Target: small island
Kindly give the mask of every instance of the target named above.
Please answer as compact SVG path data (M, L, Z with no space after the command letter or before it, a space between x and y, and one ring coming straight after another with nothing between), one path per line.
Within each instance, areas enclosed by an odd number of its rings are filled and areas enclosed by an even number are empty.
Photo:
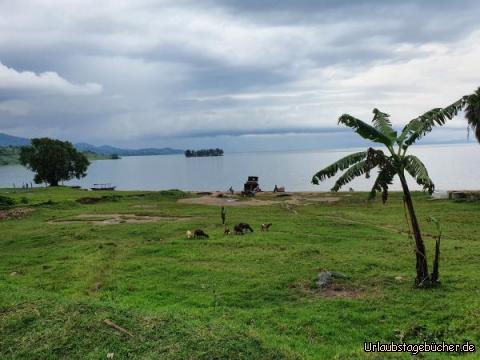
M223 156L224 152L222 149L217 148L215 149L207 149L193 150L189 150L189 149L185 151L185 156L188 157L199 157L218 156Z

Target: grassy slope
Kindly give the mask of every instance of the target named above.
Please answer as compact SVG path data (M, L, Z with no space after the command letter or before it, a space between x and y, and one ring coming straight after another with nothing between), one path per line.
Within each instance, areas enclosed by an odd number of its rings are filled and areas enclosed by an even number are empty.
M251 223L257 231L260 222L274 222L271 232L223 237L218 207L178 204L174 194L117 193L124 197L91 205L81 205L72 200L80 197L102 195L67 189L41 189L8 195L18 198L27 197L31 204L52 200L55 204L38 206L33 214L23 219L0 222L0 358L26 359L65 358L99 359L114 351L116 358L138 358L197 359L364 358L363 341L437 341L462 342L467 339L480 345L478 266L480 239L478 232L479 203L461 203L445 201L430 201L422 194L414 195L424 232L435 233L433 226L423 220L432 214L441 220L444 230L441 269L442 287L431 290L415 290L411 288L414 275L414 258L409 239L397 231L406 228L400 194L394 194L387 205L365 203L365 194L346 195L340 203L303 206L227 207L227 220L230 224L242 221ZM122 213L193 216L190 221L101 226L84 223L62 225L45 223L52 218L67 218L84 213ZM343 272L351 276L346 285L360 289L360 298L324 298L311 289L316 274L323 268ZM212 236L207 240L186 240L185 230L202 227ZM132 339L101 323L107 318L135 333ZM158 208L136 209L134 205L154 205ZM390 358L410 358L409 354L394 354ZM427 238L428 251L432 254L433 240ZM427 354L424 358L446 358L437 354ZM371 355L367 358L388 358L385 354ZM406 281L397 282L395 276L404 276Z

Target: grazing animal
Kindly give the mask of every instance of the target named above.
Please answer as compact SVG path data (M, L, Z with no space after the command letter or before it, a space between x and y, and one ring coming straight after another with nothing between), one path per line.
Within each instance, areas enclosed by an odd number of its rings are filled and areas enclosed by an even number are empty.
M266 224L261 224L261 231L268 231L271 226L272 226L272 223L268 223Z
M251 232L253 232L253 230L249 224L245 223L240 223L236 225L235 224L234 231L235 229L235 234L239 235L243 235L247 229L248 230Z
M193 233L189 230L187 230L186 235L188 239L191 239L193 237Z
M200 229L196 229L194 232L194 238L209 238L208 233L207 235L204 231Z
M238 235L244 235L243 228L241 226L237 225L235 225L234 228L235 234Z
M225 228L224 231L224 235L230 235L230 229L229 228Z

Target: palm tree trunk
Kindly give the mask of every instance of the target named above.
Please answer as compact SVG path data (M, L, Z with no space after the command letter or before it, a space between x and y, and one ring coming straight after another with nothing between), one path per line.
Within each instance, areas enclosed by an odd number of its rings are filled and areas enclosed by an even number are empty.
M430 278L428 272L428 267L425 248L416 216L410 192L404 175L403 171L398 174L401 182L404 195L404 199L409 215L414 237L416 250L416 280L415 282L417 286L426 286L430 285Z

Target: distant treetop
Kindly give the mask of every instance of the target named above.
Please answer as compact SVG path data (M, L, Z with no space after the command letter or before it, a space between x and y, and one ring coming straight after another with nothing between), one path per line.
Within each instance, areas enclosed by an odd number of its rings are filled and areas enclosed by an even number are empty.
M197 157L216 156L223 156L224 152L222 149L217 148L215 149L209 149L191 150L189 149L185 151L185 156L188 157Z

